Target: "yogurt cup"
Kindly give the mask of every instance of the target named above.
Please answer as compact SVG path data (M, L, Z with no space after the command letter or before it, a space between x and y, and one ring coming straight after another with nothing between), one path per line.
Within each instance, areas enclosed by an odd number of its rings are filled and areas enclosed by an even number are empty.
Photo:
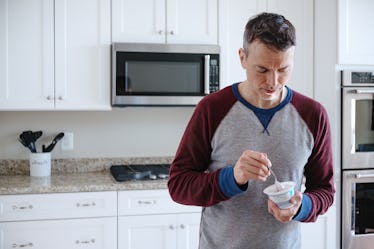
M282 182L280 183L284 189L278 190L275 184L269 186L262 191L267 195L269 199L276 203L279 208L282 209L287 209L293 206L294 205L288 201L292 198L291 197L295 194L294 186L295 188L295 182L291 181L286 181L288 182Z

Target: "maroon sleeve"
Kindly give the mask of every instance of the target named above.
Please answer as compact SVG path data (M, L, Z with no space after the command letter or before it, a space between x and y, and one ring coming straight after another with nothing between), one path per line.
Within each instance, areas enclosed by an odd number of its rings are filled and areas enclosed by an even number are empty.
M332 148L331 141L331 132L327 113L323 106L317 102L311 99L294 92L294 96L292 103L296 108L309 128L313 135L314 139L314 145L312 152L304 169L304 175L306 179L305 186L306 188L304 193L309 196L312 202L312 209L310 214L304 222L311 222L316 221L318 215L325 213L333 203L335 190L334 185Z
M213 172L206 172L211 161L211 140L218 125L236 101L233 94L230 86L218 92L209 95L199 102L189 122L183 135L175 156L170 168L170 177L168 183L169 192L173 200L181 204L203 206L210 206L227 199L221 191L218 182L218 175L220 170Z

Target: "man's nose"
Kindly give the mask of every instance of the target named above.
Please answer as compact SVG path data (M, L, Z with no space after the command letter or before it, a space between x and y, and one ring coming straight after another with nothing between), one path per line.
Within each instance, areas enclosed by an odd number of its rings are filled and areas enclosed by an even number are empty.
M278 76L277 72L272 72L270 73L269 73L267 81L267 84L271 86L271 87L275 87L277 85L278 81Z

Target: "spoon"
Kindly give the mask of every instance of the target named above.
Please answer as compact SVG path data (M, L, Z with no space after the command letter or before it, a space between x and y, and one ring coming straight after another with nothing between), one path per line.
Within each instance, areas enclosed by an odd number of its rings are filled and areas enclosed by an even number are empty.
M273 176L275 180L274 179L274 184L276 188L277 191L283 190L284 188L282 184L277 180L277 177L271 168L272 167L268 167L269 171L270 171L272 176Z

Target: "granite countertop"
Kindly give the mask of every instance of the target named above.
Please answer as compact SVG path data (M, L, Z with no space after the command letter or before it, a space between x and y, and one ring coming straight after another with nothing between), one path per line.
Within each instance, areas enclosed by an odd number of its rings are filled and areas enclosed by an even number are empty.
M163 189L167 188L167 180L155 180L133 181L117 182L110 173L109 169L112 164L135 164L170 163L171 159L169 156L164 158L128 159L67 159L69 160L60 159L52 161L52 174L48 177L30 177L28 169L28 160L19 161L7 160L0 161L0 195L17 194L30 194L51 193L74 192L112 191L130 190Z

